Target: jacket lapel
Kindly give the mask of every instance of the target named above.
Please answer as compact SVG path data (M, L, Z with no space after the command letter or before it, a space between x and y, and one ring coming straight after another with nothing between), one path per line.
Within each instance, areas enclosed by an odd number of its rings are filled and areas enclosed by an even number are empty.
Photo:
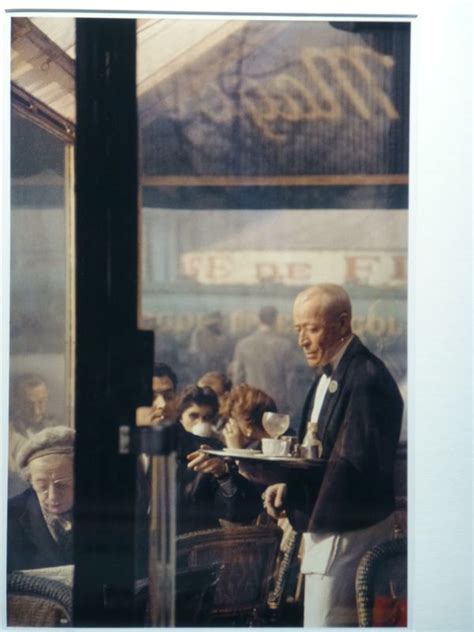
M300 424L299 428L298 437L299 443L303 443L302 442L306 433L306 429L309 418L311 413L312 405L313 404L316 390L320 377L321 376L317 375L312 384L309 390L304 403Z
M358 337L354 336L353 340L349 344L338 365L332 376L328 389L325 396L319 417L318 426L318 433L324 444L324 437L328 429L332 424L334 411L343 389L343 380L346 372L353 358L359 351L362 345Z

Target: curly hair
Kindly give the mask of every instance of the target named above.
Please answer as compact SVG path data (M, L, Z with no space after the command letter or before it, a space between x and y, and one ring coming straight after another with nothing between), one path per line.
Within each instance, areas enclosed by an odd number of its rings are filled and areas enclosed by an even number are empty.
M264 412L277 412L277 408L273 399L263 391L247 384L240 384L233 387L226 402L226 407L225 414L230 417L236 413L249 417L255 426L262 428L262 417Z

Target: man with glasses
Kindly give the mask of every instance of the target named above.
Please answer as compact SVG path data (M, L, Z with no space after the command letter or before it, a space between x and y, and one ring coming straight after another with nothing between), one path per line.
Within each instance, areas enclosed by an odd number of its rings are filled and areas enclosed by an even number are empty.
M17 461L19 471L30 486L23 493L9 500L8 506L7 561L7 572L15 570L59 566L73 563L72 518L72 510L74 502L74 430L64 426L56 426L41 431L29 439L19 451Z

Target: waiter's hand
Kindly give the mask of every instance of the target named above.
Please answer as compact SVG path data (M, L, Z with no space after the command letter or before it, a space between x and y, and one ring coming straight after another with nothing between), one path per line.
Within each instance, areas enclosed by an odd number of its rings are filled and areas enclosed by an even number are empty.
M286 515L284 508L284 503L287 490L287 485L284 483L278 483L269 486L262 496L264 508L270 516L276 520Z

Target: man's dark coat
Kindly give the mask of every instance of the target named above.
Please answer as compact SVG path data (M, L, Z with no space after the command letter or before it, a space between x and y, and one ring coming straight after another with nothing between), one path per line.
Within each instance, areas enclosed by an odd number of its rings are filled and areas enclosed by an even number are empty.
M288 482L288 506L290 520L298 530L313 532L339 532L368 527L386 518L395 508L393 478L394 460L400 433L403 404L397 385L382 361L375 356L354 335L331 378L332 384L326 394L318 421L318 435L323 445L322 459L327 459L327 466L304 476L295 470ZM306 425L310 417L319 378L317 378L310 391L305 403L300 431L300 442L305 433Z
M73 563L73 554L72 545L64 549L59 546L51 535L44 518L35 492L30 488L19 495L9 500L8 505L7 550L7 571L67 565Z

